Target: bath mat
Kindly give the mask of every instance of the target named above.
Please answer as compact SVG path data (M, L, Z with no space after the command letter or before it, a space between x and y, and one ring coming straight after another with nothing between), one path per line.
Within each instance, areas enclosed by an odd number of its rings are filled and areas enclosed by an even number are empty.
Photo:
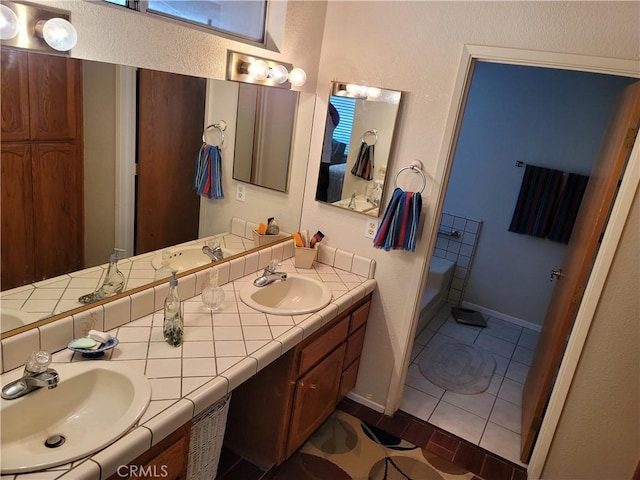
M452 313L456 321L463 324L482 327L486 327L487 323L482 316L480 312L474 310L463 308L452 308Z
M289 460L266 475L269 480L366 480L470 480L476 477L468 469L457 466L415 445L341 411L337 409L299 450Z
M496 367L496 360L490 353L472 345L460 343L443 343L427 348L421 356L419 363L419 370L423 376L436 385L448 391L463 394L476 394L484 392L489 386Z

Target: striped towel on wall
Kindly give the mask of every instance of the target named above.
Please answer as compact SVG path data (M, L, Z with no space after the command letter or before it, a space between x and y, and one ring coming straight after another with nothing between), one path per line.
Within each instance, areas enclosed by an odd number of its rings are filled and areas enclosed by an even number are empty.
M555 241L567 243L569 239L586 185L589 177L567 173L557 170L527 165L516 205L509 228L511 232L530 235L542 238L548 238Z
M422 203L421 194L418 192L406 192L399 188L395 188L390 201L387 207L374 239L374 247L383 249L386 251L393 249L402 249L408 251L414 252L417 243L418 229Z

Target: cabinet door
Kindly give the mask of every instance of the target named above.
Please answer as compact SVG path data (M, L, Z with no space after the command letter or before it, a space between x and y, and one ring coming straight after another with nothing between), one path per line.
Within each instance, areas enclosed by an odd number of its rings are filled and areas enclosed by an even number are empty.
M0 136L3 142L25 140L29 139L29 97L27 53L11 49L2 48L1 53L0 86L1 128Z
M69 58L50 55L29 54L29 103L31 140L69 140L74 139L78 136L77 127L81 122L81 114L82 102L76 100L82 98L81 67L79 61Z
M344 343L305 375L298 380L296 386L287 447L287 458L291 455L322 423L335 410L341 377L344 354L346 346Z
M82 168L76 146L72 143L32 144L32 169L34 216L34 231L36 242L40 239L46 239L46 245L40 245L33 253L36 269L36 278L39 280L81 269L84 256L83 235L83 197Z
M4 289L13 288L34 281L34 237L32 217L33 213L32 205L31 160L31 147L26 144L11 144L3 142L1 150L0 202L1 218L0 232L1 236L1 284Z

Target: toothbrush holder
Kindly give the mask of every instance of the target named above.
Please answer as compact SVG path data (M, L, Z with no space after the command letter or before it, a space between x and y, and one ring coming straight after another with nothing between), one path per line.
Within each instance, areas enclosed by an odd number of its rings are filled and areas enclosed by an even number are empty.
M294 246L294 263L297 268L309 269L312 268L313 264L317 257L318 249L317 243L314 248L300 247Z

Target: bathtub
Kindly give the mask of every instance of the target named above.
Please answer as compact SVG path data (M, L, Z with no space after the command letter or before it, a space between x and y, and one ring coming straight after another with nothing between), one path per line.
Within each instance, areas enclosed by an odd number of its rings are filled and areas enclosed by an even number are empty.
M416 336L421 332L428 322L446 302L453 277L455 266L454 262L435 256L431 258L427 282L421 300L419 321L416 331Z

